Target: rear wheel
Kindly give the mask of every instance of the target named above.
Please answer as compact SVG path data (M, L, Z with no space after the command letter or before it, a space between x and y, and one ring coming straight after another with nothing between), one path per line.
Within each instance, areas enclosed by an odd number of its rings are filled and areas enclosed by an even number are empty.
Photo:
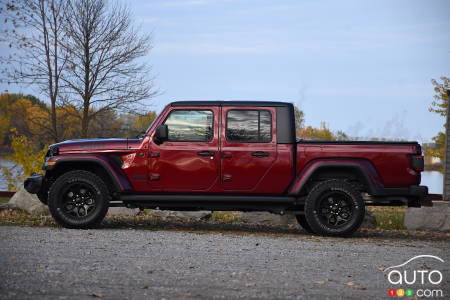
M52 185L49 192L48 203L51 214L57 222L64 227L69 228L92 228L99 224L103 219L108 211L109 199L109 193L106 184L97 176L91 172L78 170L66 173L59 177Z
M348 236L355 232L360 226L364 218L365 212L365 206L361 194L350 184L343 180L327 180L315 186L306 199L305 210L306 221L314 232L321 235L336 236Z

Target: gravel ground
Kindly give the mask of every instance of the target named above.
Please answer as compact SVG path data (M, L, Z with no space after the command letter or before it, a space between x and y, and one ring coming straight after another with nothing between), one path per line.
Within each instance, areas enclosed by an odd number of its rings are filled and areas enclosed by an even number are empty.
M403 240L376 238L325 238L303 234L283 236L211 233L178 231L121 229L71 230L60 228L0 226L0 299L90 299L99 297L105 299L286 299L387 298L388 288L408 288L389 284L382 270L389 266L401 264L415 255L428 254L441 257L446 263L428 259L415 260L425 269L438 269L444 276L442 283L436 286L423 286L442 290L445 298L450 295L450 244L449 240L437 241Z

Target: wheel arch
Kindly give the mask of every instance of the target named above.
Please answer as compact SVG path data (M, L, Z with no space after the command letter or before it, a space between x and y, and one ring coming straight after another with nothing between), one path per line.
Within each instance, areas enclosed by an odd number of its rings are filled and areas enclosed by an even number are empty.
M74 170L83 170L92 172L104 180L111 192L119 192L130 188L130 184L124 175L119 173L110 162L102 159L92 158L59 158L53 166L47 168L46 177L55 179L65 173Z
M318 162L314 162L304 169L296 179L289 191L289 194L296 195L305 194L308 188L308 184L315 180L342 179L348 179L355 180L361 183L364 189L371 194L375 191L380 184L380 181L377 172L370 162L360 161L320 161Z

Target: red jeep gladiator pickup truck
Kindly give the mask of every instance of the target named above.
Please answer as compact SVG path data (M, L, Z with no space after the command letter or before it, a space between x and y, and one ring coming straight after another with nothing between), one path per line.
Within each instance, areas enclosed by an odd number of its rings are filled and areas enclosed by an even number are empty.
M295 214L301 226L307 231L323 235L342 236L351 234L359 228L365 215L365 205L405 205L419 207L428 193L427 186L419 186L424 163L421 147L417 142L308 141L296 139L295 131L294 108L291 103L251 101L182 101L170 103L150 126L143 137L138 139L89 139L65 141L50 146L44 164L45 175L33 175L23 183L28 192L37 194L40 200L47 205L56 221L66 228L89 228L100 223L110 207L149 208L165 210L216 210L265 211Z

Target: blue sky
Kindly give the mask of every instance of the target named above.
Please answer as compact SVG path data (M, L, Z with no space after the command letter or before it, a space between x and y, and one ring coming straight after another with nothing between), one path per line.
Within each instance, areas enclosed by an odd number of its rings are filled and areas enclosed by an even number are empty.
M154 110L160 111L163 106L172 100L209 99L236 100L277 100L293 102L305 111L306 125L318 126L324 120L332 130L343 130L352 136L399 138L428 142L442 127L443 119L428 111L434 93L430 80L442 76L450 76L450 1L318 1L211 0L123 1L130 5L138 25L146 32L153 32L154 47L148 59L152 65L157 85L163 93L152 101Z

